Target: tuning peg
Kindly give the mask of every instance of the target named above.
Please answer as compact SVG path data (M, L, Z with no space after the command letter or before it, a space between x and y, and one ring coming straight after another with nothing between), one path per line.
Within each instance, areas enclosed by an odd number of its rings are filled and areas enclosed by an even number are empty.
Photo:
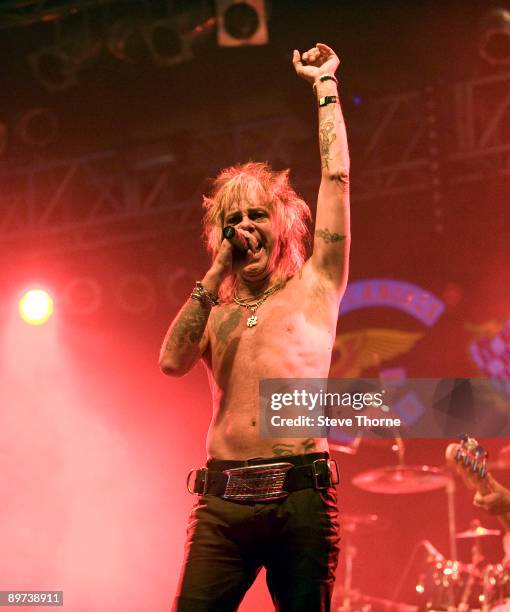
M478 445L475 449L475 451L474 451L477 457L480 458L486 459L488 455L488 454L482 446Z

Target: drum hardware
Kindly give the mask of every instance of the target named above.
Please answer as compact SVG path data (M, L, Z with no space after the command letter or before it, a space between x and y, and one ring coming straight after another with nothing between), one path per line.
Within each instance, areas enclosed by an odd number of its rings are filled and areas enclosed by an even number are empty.
M352 541L354 535L356 530L359 526L374 526L378 520L378 515L359 515L352 514L342 516L343 529L345 541L345 575L343 587L343 593L342 606L338 608L339 612L354 612L352 605L352 585L353 563L357 550ZM367 612L371 609L368 607Z
M451 477L441 468L424 465L400 465L396 466L389 466L362 472L358 474L353 478L352 483L359 488L373 493L396 494L405 494L427 492L445 487L450 482Z
M353 563L357 552L356 548L353 544L353 539L358 529L384 527L387 523L383 521L375 514L349 514L341 516L341 522L343 526L345 558L345 577L342 587L336 588L334 595L331 609L337 612L417 612L419 608L390 600L370 596L352 588Z
M479 520L475 519L471 523L470 529L460 532L456 534L457 539L476 539L488 537L493 536L500 536L502 532L498 529L492 529L486 528L482 526Z
M448 501L448 519L450 542L450 558L444 555L428 541L419 542L412 556L423 545L428 553L424 570L419 575L415 585L416 592L422 596L420 607L401 604L396 601L404 580L402 579L391 600L375 598L352 589L352 579L353 563L357 552L351 541L358 527L380 525L380 519L375 515L345 515L344 522L346 561L346 572L343 588L336 590L337 605L331 608L339 612L358 612L426 610L430 612L510 612L510 568L501 563L495 564L486 563L480 547L484 538L501 536L501 531L483 526L479 521L473 521L468 529L457 532L455 526L454 500L455 481L452 475L443 468L425 465L406 465L404 461L404 447L402 439L397 439L392 447L398 456L398 465L383 467L358 473L351 481L356 487L370 492L396 495L431 491L445 488ZM501 450L496 463L487 463L487 454L476 442L466 436L453 463L467 472L466 478L478 487L485 486L483 482L488 468L510 469L510 445ZM472 540L470 563L459 561L456 552L456 541Z
M470 528L454 534L455 540L467 540L472 542L470 562L453 561L436 554L429 554L426 571L421 574L416 585L417 592L423 595L423 609L459 612L510 612L510 574L503 564L488 564L482 553L482 543L485 538L501 536L501 530L484 527L479 520L471 521ZM475 487L485 494L491 490L486 478L488 465L486 452L475 439L463 435L460 444L450 444L446 453L447 463L459 473L468 486ZM503 515L499 520L510 530L510 517ZM502 453L497 464L502 467Z
M396 437L393 449L397 454L398 460L398 465L379 468L359 473L352 479L352 483L357 487L370 492L388 494L408 494L433 491L444 487L447 499L448 517L448 526L450 553L452 559L457 559L455 513L454 509L455 487L455 482L453 478L445 469L426 465L406 465L404 461L405 453L404 441L400 437Z
M418 612L418 606L394 601L365 594L357 590L351 590L349 596L351 603L351 608L345 609L342 604L339 606L334 602L345 597L345 593L343 588L339 588L335 590L331 610L334 612Z

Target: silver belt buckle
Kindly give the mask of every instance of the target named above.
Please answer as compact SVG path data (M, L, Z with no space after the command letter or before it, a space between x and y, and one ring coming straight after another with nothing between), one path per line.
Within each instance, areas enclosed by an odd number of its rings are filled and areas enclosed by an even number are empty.
M282 499L288 496L289 492L282 490L287 472L294 466L292 463L284 462L270 464L249 466L224 470L228 478L224 494L221 496L225 499L240 501L268 501Z

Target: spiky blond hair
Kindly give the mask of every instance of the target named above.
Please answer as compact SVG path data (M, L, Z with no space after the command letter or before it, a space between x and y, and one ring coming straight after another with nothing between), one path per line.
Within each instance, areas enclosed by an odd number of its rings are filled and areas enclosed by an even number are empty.
M306 259L306 243L309 238L307 223L311 216L309 207L296 193L289 183L289 170L273 171L267 163L249 162L225 168L214 180L210 196L203 196L203 206L205 210L203 219L204 235L208 250L214 259L221 245L225 214L232 204L243 201L253 201L254 196L273 211L279 239L273 254L274 270L271 281L278 282L285 281L300 269ZM223 301L231 301L235 290L236 278L234 272L222 282L219 294Z

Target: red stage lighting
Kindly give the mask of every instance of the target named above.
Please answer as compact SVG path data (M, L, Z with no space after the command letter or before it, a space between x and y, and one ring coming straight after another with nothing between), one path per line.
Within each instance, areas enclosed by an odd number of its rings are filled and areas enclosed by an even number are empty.
M25 322L31 325L41 325L47 322L53 313L53 300L49 293L42 289L32 289L25 292L19 301L19 311L20 315Z

